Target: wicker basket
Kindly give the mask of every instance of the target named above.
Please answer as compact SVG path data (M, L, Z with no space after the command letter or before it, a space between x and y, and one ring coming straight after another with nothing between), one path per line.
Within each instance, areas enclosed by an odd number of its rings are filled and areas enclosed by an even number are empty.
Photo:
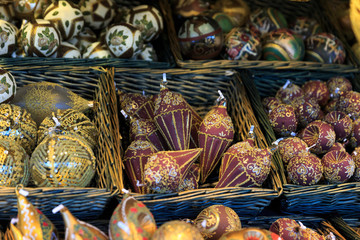
M200 115L204 116L213 105L218 96L217 90L221 90L224 94L228 101L228 111L235 125L236 141L245 139L249 130L251 125L255 125L255 133L257 137L257 145L263 148L268 146L258 126L259 126L253 113L243 85L240 76L231 71L212 69L193 70L185 69L128 69L116 68L114 73L114 79L117 88L127 92L136 92L141 93L144 91L149 94L155 94L159 92L160 88L159 84L162 78L162 73L167 73L168 85L169 89L182 94L189 103L198 111ZM215 204L223 204L232 208L241 216L255 216L275 198L280 195L279 180L276 170L272 168L270 175L262 188L246 188L238 187L217 189L207 186L207 187L189 191L167 194L132 194L139 200L143 201L150 209L154 215L158 224L162 223L169 220L183 218L194 218L205 207ZM115 183L115 179L121 180L121 176L111 175L111 173L122 173L122 166L113 166L109 170L109 180L112 186L115 186L119 190L128 183L120 181ZM112 82L109 86L108 94L112 96L116 93ZM115 102L111 102L115 109L118 104ZM118 129L118 126L113 126L113 130ZM123 195L118 194L120 201ZM112 136L113 140L120 137ZM121 162L120 158L117 162Z

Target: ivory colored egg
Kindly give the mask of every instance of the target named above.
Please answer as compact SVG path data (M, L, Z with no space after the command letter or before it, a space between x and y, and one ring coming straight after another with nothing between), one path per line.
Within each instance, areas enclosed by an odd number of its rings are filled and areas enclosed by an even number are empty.
M6 103L8 102L14 97L16 93L16 89L17 85L15 80L12 74L8 71L4 69L0 68L0 103Z
M82 58L81 53L79 49L73 45L67 42L62 42L57 52L56 57L61 58Z
M12 24L4 20L0 20L0 57L10 57L15 50L16 46L16 36L18 29Z
M106 46L102 45L101 42L95 42L90 45L89 45L83 54L83 58L95 59L110 58L111 58L111 53Z
M144 45L144 49L142 50L138 56L138 60L139 59L147 61L157 62L158 61L158 57L154 48L152 44L150 43L148 43Z
M76 36L75 36L68 41L70 43L74 45L79 49L81 53L85 53L84 52L88 46L97 41L97 37L95 33L88 27L84 27L82 31Z
M4 2L6 3L0 3L0 10L1 14L0 15L0 19L5 20L5 21L13 23L13 22L15 15L14 7L12 3L8 3Z
M13 3L15 13L15 17L19 19L23 19L32 20L42 18L44 10L51 4L51 0L14 0Z
M109 24L113 19L115 15L115 8L116 4L115 4L114 0L81 0L79 3L80 9L84 17L85 22L86 26L87 26L95 30L99 30L104 28L108 26Z

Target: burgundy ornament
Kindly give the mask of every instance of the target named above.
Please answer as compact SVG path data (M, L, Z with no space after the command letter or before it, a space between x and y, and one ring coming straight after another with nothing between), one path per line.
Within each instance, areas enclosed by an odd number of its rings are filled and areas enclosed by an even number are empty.
M312 80L314 81L309 81L304 84L302 88L305 97L312 98L318 102L321 107L325 106L330 98L330 93L325 82L318 80Z
M197 164L193 164L190 168L189 172L187 173L183 182L182 183L179 188L179 192L184 191L196 189L198 189L199 185L198 183L200 179L200 166Z
M359 118L353 122L353 129L350 135L350 146L354 148L358 146L360 146L360 118Z
M276 94L276 98L280 99L284 104L289 104L294 100L298 98L303 96L303 90L297 85L292 83L288 80L284 85L284 86L279 89Z
M322 176L323 172L323 167L321 163L321 159L315 155L310 153L306 155L298 155L290 159L287 168L288 174L290 179L292 183L299 185L306 186L314 185L319 182Z
M324 121L325 115L325 113L321 110L320 109L318 119L316 120L319 120Z
M286 138L279 143L278 148L280 154L282 158L283 162L286 167L290 159L298 155L304 154L308 154L308 147L306 143L298 137L289 137L291 138Z
M220 104L212 108L206 115L199 128L198 134L199 142L199 147L204 149L200 157L200 182L204 183L213 170L220 160L222 155L227 149L230 145L233 140L234 134L234 127L231 119L227 112L225 100L221 100Z
M336 134L336 139L337 141L341 141L348 137L352 131L352 120L349 116L342 112L338 111L334 111L329 113L325 116L325 121L330 124L333 128Z
M134 192L143 194L148 193L147 189L144 186L144 178L145 166L147 162L148 157L156 153L155 147L146 139L144 135L138 135L132 143L129 146L125 152L124 156L124 160L125 170L130 181L130 183Z
M308 125L304 130L303 136L302 138L305 143L310 147L310 151L316 154L321 154L325 153L332 147L335 142L336 136L335 132L330 124L327 123L319 120L316 120Z
M280 136L287 137L285 136L290 136L292 132L295 132L297 128L297 120L294 108L291 106L283 104L281 104L278 106L273 108L273 110L269 113L269 117L270 123L275 133Z
M330 98L337 98L341 96L344 93L348 91L352 91L352 85L350 81L346 78L341 76L331 77L327 82L327 86L329 90L330 94Z
M302 238L300 239L307 240L326 240L326 238L318 233L314 230L310 228L302 228L301 230Z
M269 231L279 235L281 239L288 240L297 240L301 239L300 236L302 235L300 231L301 227L295 220L287 218L279 218L271 225Z
M349 91L340 96L339 105L340 110L344 112L349 115L352 119L356 119L356 118L360 117L360 93L353 91Z
M337 99L333 99L329 101L326 105L324 109L326 113L333 112L331 111L336 111L340 110L339 106L339 102L340 104L338 97Z
M351 178L354 173L355 169L355 164L351 156L347 152L341 151L330 151L322 157L322 164L324 168L324 176L327 181L331 184L334 184L343 183L347 181Z
M191 111L192 115L192 119L190 137L190 144L189 148L197 148L198 146L198 131L201 123L203 119L201 117L195 110L195 109L188 104L188 106Z
M302 98L298 98L293 101L292 101L291 105L294 107L298 122L299 126L303 128L307 126L310 123L318 119L321 111L319 104L314 100L310 98L311 99Z
M332 151L336 150L337 151L345 151L346 153L346 150L343 144L338 142L335 142L333 146L330 148L329 152Z
M360 147L356 147L358 148L355 148L351 155L352 158L355 164L355 171L353 175L353 180L357 182L360 182Z
M177 192L179 188L183 182L189 170L196 159L202 152L202 148L193 149L176 151L164 151L156 153L149 157L147 162L145 166L145 184L148 189L152 192L159 193L168 193Z
M281 102L278 98L274 97L267 97L262 100L262 103L264 107L266 112L269 113L270 113L271 110L275 107L281 104Z
M142 119L154 119L154 105L150 97L147 97L141 94L135 93L127 93L119 91L119 100L122 111L123 110L129 115L133 117L136 117Z

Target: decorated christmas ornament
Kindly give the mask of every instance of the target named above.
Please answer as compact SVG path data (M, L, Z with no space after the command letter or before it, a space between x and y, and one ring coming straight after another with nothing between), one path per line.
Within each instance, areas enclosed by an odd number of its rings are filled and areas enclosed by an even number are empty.
M353 122L353 129L350 135L350 145L354 148L358 146L360 146L360 117Z
M304 58L305 52L305 47L302 39L298 35L294 34L288 29L279 29L270 32L264 36L263 43L263 57L265 60L276 61L300 61Z
M224 34L226 34L230 32L235 26L232 21L232 19L229 15L224 12L212 10L210 10L202 13L202 15L204 15L210 17L216 21L218 23L222 30Z
M352 158L355 164L355 170L353 176L353 180L357 182L360 182L360 147L356 147L358 148L355 148L351 155Z
M344 94L344 93L348 91L352 91L352 85L350 81L347 78L339 76L338 76L330 78L327 82L327 87L330 93L330 97L333 98L337 98Z
M118 92L120 105L122 110L123 110L129 115L136 118L141 119L149 119L153 120L154 118L154 104L150 97L143 95L145 94L133 93L127 93L119 91L120 92Z
M86 25L95 30L99 30L107 27L109 24L113 19L115 15L115 9L116 3L112 0L81 0L79 3L80 9L84 17L85 23Z
M113 25L107 29L105 36L105 41L108 48L115 57L124 58L131 58L138 55L142 51L143 47L143 41L140 30L133 26L129 24L125 23L118 23L120 24Z
M44 19L49 21L54 24L57 29L61 35L62 41L65 41L72 38L80 33L84 26L84 18L82 13L76 5L70 1L63 0L59 0L54 2L44 11Z
M29 168L29 156L26 152L23 147L14 141L5 139L1 139L0 142L0 186L5 187L14 187L19 184L25 185L25 187L28 183L30 175Z
M217 57L221 51L223 47L223 36L222 29L216 21L211 18L204 16L197 16L187 19L182 25L178 33L178 37L182 53L184 57L192 59L197 60L211 59Z
M167 143L171 150L184 150L189 148L191 128L192 118L192 113L188 106L188 104L181 94L172 92L166 87L167 82L165 73L163 76L163 82L161 85L160 93L155 102L154 116L155 123L167 142Z
M79 49L75 46L67 42L62 42L59 47L57 52L53 55L52 56L52 57L61 58L74 58L78 59L82 57L82 55Z
M278 98L272 97L266 97L262 99L262 103L264 107L266 112L269 113L270 113L270 110L271 112L273 108L281 104L282 103Z
M318 34L318 33L322 32L322 30L320 24L314 19L309 18L305 17L297 17L293 22L288 25L290 25L289 28L296 34L301 36L302 40L306 41L305 40L312 35Z
M97 37L95 33L88 27L84 27L82 31L76 36L75 36L71 39L68 40L68 42L75 45L80 51L82 54L87 48L87 47L91 45L92 43L97 41Z
M158 38L160 34L163 30L163 20L159 10L153 6L147 5L140 5L130 9L126 17L126 22L134 26L140 30L142 39L146 42L152 41Z
M259 39L251 33L249 29L244 28L234 27L226 36L225 41L226 53L225 51L226 57L230 60L259 60L261 56L262 50L260 39Z
M154 48L152 44L150 43L148 43L143 46L143 49L138 56L138 59L147 61L156 62L158 61L158 57Z
M180 0L176 1L175 9L175 13L180 15L186 18L189 17L196 16L209 9L210 4L209 3L207 0Z
M267 230L263 229L256 228L250 227L252 228L244 228L240 230L236 231L229 232L224 234L219 240L281 240L281 238L276 234Z
M198 135L199 144L198 145L199 147L204 149L200 157L200 182L204 183L219 162L223 154L227 149L233 141L234 133L234 127L231 119L227 112L226 104L226 100L219 90L220 96L218 99L218 106L213 107L206 115L203 120L199 128Z
M302 139L308 146L315 146L310 149L311 153L312 152L316 154L322 154L327 152L333 145L335 143L336 137L335 131L334 131L332 126L324 121L317 120L315 121L310 123L304 130L303 136Z
M321 109L318 103L312 98L298 98L291 102L291 105L294 107L298 122L298 125L303 128L307 126L310 123L314 121L319 119Z
M57 110L56 112L52 112L51 115L45 118L40 125L38 131L38 139L37 143L40 144L47 136L51 136L52 134L69 135L74 135L83 138L93 148L96 146L98 138L98 133L95 124L86 116L84 114L73 109L68 109L66 110Z
M142 239L151 239L151 238L156 230L157 229L154 217L150 211L143 203L128 195L125 195L114 211L110 220L109 227L109 236L111 240L119 240Z
M194 149L175 151L164 151L156 153L149 157L147 162L145 166L145 185L150 191L158 193L166 193L177 192L179 188L184 180L191 166L202 151L201 147L196 149Z
M282 101L285 104L289 104L296 99L301 97L303 96L303 92L301 88L298 85L294 84L289 80L277 91L277 92L275 97Z
M71 212L68 209L68 208L63 205L60 205L55 208L51 211L54 213L60 212L63 218L63 219L65 226L65 235L64 240L88 240L86 239L109 240L108 236L100 230L94 226L80 220L73 216Z
M227 15L231 17L233 25L239 27L240 27L245 24L248 18L250 11L250 9L247 4L246 1L240 0L234 0L236 1L228 0L226 0L222 1L217 1L213 7L219 11L226 13Z
M360 93L355 91L347 91L342 95L340 96L339 103L339 109L347 114L354 120L360 117Z
M346 56L346 52L342 42L338 38L332 34L328 33L318 33L307 38L305 42L306 53L305 54L304 61L309 61L325 63L333 64L335 63L340 64L344 63Z
M203 120L202 118L193 107L189 104L187 104L187 105L191 112L192 116L192 120L190 134L190 144L189 148L197 148L198 146L198 131Z
M339 105L340 101L339 103L339 98L335 98L337 99L333 99L329 101L326 105L324 109L326 113L333 112L331 111L336 111L340 110Z
M308 153L309 154L302 154L296 155L288 161L287 171L290 179L292 183L299 185L306 186L314 185L319 182L322 176L323 172L323 167L321 163L321 159L316 156L316 155Z
M342 112L338 111L334 111L329 113L325 116L325 121L330 124L333 128L336 134L336 139L337 141L341 141L348 137L351 134L353 126L352 125L352 120L349 116Z
M22 26L19 32L19 40L20 46L28 57L48 57L52 55L52 54L56 52L60 44L61 39L60 35L58 31L50 21L41 19L36 19L35 21L29 22Z
M111 53L108 49L106 45L105 45L100 42L95 42L93 43L87 47L87 48L84 52L82 57L84 58L93 59L100 59L111 58Z
M0 103L6 103L10 101L11 101L16 94L16 89L17 87L16 82L12 74L6 70L2 68L0 68Z
M31 116L39 126L44 118L51 115L51 113L56 111L61 108L62 110L71 108L75 110L83 112L88 109L93 107L93 102L87 100L83 98L71 91L67 88L55 83L45 82L38 82L23 86L17 90L17 94L11 102L12 103L26 109L31 115Z
M281 104L278 106L273 108L271 112L269 113L269 117L270 123L274 131L277 135L282 136L284 137L289 136L294 132L296 131L298 122L296 117L295 110L292 106L283 104Z
M347 142L343 143L344 144L337 142L335 142L333 146L330 148L329 152L332 151L336 150L337 151L346 151L345 147L343 146L345 146Z
M19 19L23 19L32 20L42 18L44 10L51 4L51 1L49 0L14 0L13 3L14 8L15 12L15 17Z
M37 135L37 128L36 124L29 113L24 109L18 106L11 104L0 104L0 120L1 124L0 131L0 139L13 140L22 146L29 155L30 155L32 151L35 147Z
M16 36L18 29L12 24L4 20L0 20L0 57L10 57L13 53L15 50L16 46Z
M154 240L190 240L188 239L195 240L204 240L204 239L197 228L189 223L182 221L177 220L174 220L167 222L162 225L157 229L155 233L151 239Z
M39 210L33 206L31 202L30 203L26 197L28 196L28 192L24 190L22 186L18 185L15 190L17 198L17 203L18 213L17 220L12 222L13 227L12 228L14 236L19 236L21 234L22 238L18 238L16 240L26 239L41 240L55 240L59 239L57 235L57 231L55 227L51 221ZM15 227L15 222L17 223Z
M199 164L193 164L190 168L184 180L180 186L179 188L179 192L184 191L198 189L199 185L198 183L200 179L200 168Z
M355 164L353 160L350 155L347 152L343 151L338 151L334 150L336 151L331 151L325 154L322 158L322 164L324 168L324 176L327 181L331 184L335 184L347 182L352 176L354 174L355 168Z
M37 146L31 156L30 163L30 170L32 178L35 184L40 187L86 187L92 179L95 173L95 157L91 148L86 142L79 138L69 135L55 135L55 134L48 137Z
M281 140L278 146L278 149L283 161L284 165L287 166L291 158L301 155L306 155L308 152L308 147L306 143L298 137L291 137Z
M309 98L311 98L315 100L319 103L320 106L325 106L329 100L330 98L330 93L327 87L325 82L318 80L313 80L305 83L302 88L304 95L304 97Z
M223 205L213 205L206 208L201 211L197 216L193 223L198 229L205 240L216 240L220 238L224 234L228 232L240 230L241 228L241 224L240 219L236 212L232 209Z
M0 19L6 21L10 23L14 23L13 22L15 15L13 3L9 2L3 2L5 3L0 3L0 13L1 11Z
M249 19L250 17L250 25L251 25L255 28L263 35L267 33L278 29L287 28L288 25L286 19L283 14L279 11L273 8L258 8L250 14Z
M302 239L317 240L326 240L326 238L318 233L314 230L309 228L306 228L301 230L302 234Z
M280 239L289 240L305 239L307 238L303 238L305 226L301 225L294 220L293 219L285 218L280 218L277 220L271 225L269 230L274 233L279 235L282 238Z

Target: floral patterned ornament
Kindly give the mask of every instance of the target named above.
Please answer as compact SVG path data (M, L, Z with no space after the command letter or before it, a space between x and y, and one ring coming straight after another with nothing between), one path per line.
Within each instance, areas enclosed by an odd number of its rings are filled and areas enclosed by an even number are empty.
M15 79L11 73L4 69L0 68L0 103L7 103L12 100L16 93L16 89L17 87Z
M16 40L16 35L18 30L15 25L12 24L4 20L0 20L0 57L10 57L15 50Z
M289 160L287 167L287 171L290 179L292 183L299 185L306 186L314 185L319 182L323 174L324 169L321 162L321 159L316 156L316 155L308 153L302 153L295 156Z
M22 19L33 20L43 17L43 13L46 8L51 4L51 0L14 0L13 4L16 18Z
M114 0L81 0L79 3L80 9L83 14L85 21L86 25L95 30L98 30L106 28L113 19L115 15L115 11L116 5Z
M350 154L349 154L345 151L338 151L334 150L327 153L323 156L322 160L322 164L324 168L324 176L327 181L331 184L335 184L347 182L353 175L355 171L355 163Z

